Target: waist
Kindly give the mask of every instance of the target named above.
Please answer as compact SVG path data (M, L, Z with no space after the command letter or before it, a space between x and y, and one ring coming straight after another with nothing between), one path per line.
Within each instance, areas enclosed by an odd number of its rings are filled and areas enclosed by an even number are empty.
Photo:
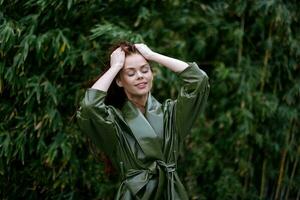
M156 179L157 177L158 181L161 177L167 177L166 181L169 182L169 181L173 182L174 178L174 174L176 173L176 164L174 163L165 163L164 161L160 160L155 160L149 167L145 169L128 169L125 174L123 178L123 183L130 189L133 194L137 194L137 192L141 190L144 186L146 186L151 179Z

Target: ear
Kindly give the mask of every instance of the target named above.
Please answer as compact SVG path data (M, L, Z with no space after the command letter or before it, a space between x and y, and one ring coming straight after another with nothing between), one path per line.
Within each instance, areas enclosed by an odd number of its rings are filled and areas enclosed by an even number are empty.
M123 87L122 81L118 78L116 79L116 83L119 87Z

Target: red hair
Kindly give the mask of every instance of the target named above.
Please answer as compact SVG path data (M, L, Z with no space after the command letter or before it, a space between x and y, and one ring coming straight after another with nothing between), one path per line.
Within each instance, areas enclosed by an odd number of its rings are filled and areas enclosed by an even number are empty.
M115 78L109 88L107 92L107 95L105 99L105 104L114 106L115 107L119 109L121 109L123 106L127 98L123 88L119 87L116 83L116 77L118 77L119 73ZM123 41L113 45L110 49L109 57L113 51L120 47L125 53L125 57L130 55L139 53L134 44L132 44L126 41ZM109 64L104 71L104 73L110 68Z

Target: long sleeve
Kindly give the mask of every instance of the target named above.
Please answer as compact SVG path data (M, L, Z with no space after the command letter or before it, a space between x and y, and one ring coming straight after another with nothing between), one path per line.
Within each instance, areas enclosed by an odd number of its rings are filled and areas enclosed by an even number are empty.
M209 91L209 87L208 77L205 72L200 69L195 62L187 64L190 66L178 74L181 79L182 79L183 83L178 96L177 101L175 105L176 119L176 128L177 132L180 136L185 137L189 133L192 126L194 122L199 114L204 108L208 97Z
M89 136L94 144L99 148L109 155L113 155L113 151L117 141L117 134L115 122L115 117L113 108L104 104L104 100L106 95L106 92L91 88L86 91L84 98L81 103L79 110L77 112L77 117L79 126L82 131Z

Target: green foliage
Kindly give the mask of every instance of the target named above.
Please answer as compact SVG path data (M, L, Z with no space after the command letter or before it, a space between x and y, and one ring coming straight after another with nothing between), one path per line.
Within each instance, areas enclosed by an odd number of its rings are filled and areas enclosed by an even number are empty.
M151 1L129 0L125 1L75 0L62 1L58 0L0 0L0 113L0 193L2 199L111 199L118 183L104 175L103 163L96 162L89 151L86 135L82 135L74 119L74 115L85 90L87 81L98 75L108 62L108 48L113 42L125 39L134 42L144 42L158 52L187 61L196 61L210 76L211 91L205 115L201 116L186 141L185 150L178 169L192 199L295 199L300 197L300 176L299 172L300 142L299 136L300 124L299 118L300 74L299 68L300 48L300 5L298 1L265 1L261 0L249 1L244 0L234 1ZM175 98L179 84L175 74L163 68L155 66L156 78L153 93L161 100L171 97Z

